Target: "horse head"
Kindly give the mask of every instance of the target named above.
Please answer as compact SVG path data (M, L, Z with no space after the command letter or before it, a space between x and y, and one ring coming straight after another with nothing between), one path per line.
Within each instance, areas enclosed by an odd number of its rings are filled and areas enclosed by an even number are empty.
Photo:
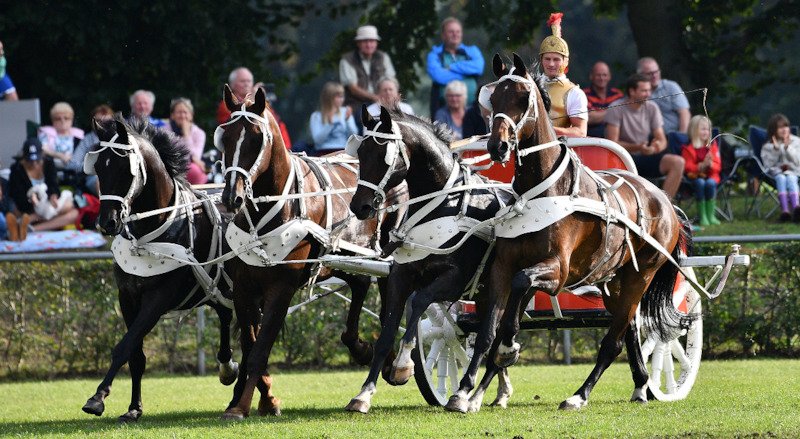
M214 134L214 146L222 152L225 178L222 201L229 210L235 211L242 207L246 199L252 198L252 187L257 178L270 166L273 143L282 141L275 122L269 111L264 92L260 87L257 91L253 101L246 100L240 103L226 83L223 92L223 99L231 115L230 119L218 127Z
M541 114L540 106L544 106L539 86L531 76L521 58L514 52L513 57L513 68L509 69L503 62L497 53L493 59L493 72L498 80L485 86L481 91L479 99L481 104L492 111L491 134L487 142L487 148L493 160L503 162L509 159L511 150L515 148L521 140L530 136L533 129L533 124L528 122L538 122L541 115L543 119L546 114Z
M93 128L100 141L97 148L86 154L84 161L84 172L90 175L97 174L100 190L100 210L97 222L99 228L104 234L113 235L121 233L124 225L123 220L131 213L131 204L142 192L147 182L147 163L140 146L139 139L132 135L127 126L118 116L113 119L100 122L93 120Z
M366 106L362 106L362 119L364 126L364 136L351 136L347 144L346 153L359 158L359 177L358 186L350 204L350 209L360 220L375 216L378 208L386 198L386 192L401 183L406 176L409 166L408 152L397 124L393 122L389 112L382 106L380 115L377 120L366 110Z

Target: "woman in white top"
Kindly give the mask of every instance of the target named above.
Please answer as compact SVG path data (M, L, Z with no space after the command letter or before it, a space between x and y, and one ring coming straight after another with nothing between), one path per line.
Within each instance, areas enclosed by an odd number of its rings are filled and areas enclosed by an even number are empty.
M323 87L320 97L320 109L312 114L310 118L310 127L314 145L314 149L318 155L326 154L330 152L343 149L350 135L359 133L353 117L351 107L343 106L344 100L344 89L341 84L334 82L328 82Z
M769 175L774 176L782 212L780 216L780 221L786 221L790 219L800 223L800 206L798 182L798 175L800 175L800 138L791 134L789 119L784 115L779 113L772 116L768 121L767 132L768 141L763 145L761 152L761 160Z

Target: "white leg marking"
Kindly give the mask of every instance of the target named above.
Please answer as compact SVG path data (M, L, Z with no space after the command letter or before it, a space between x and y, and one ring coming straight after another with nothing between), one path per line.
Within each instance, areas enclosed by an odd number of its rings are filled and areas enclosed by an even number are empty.
M576 410L586 406L588 402L578 395L573 395L562 403L563 409L570 410Z
M400 351L394 363L394 368L413 368L414 364L413 360L411 358L411 353L415 346L414 342L410 343L401 343Z
M480 410L485 392L485 388L479 387L475 392L469 399L470 404L468 410L470 412L477 412Z
M647 391L648 387L646 383L645 385L639 388L635 388L632 395L631 400L633 402L647 403Z

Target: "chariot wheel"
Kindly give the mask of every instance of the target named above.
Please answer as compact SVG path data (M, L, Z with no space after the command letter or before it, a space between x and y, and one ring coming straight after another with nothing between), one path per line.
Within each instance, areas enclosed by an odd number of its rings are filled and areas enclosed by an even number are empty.
M414 362L414 375L416 383L422 395L428 404L444 406L447 402L449 397L459 386L459 382L471 358L472 352L471 344L465 342L466 338L455 324L455 310L448 310L450 303L433 303L426 311L418 323L418 331L416 346L411 355Z
M642 356L649 373L648 389L658 401L675 401L685 399L695 383L701 360L703 331L700 294L678 274L681 284L676 290L673 297L673 302L680 312L697 314L697 318L692 321L670 340L662 341L653 331L649 331L646 323L637 315L637 324ZM693 268L684 268L688 275L695 279Z

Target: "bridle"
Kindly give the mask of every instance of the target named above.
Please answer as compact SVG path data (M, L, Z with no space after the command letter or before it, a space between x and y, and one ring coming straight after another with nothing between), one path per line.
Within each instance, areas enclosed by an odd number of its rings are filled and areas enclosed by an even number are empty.
M520 141L521 130L528 121L536 121L539 115L536 103L536 97L537 89L535 84L531 78L527 75L523 76L513 74L515 68L512 67L508 73L492 83L483 86L479 94L479 103L485 108L493 112L492 120L499 118L507 121L514 135L513 140L510 141L512 149L516 150ZM509 80L527 85L529 89L528 105L518 123L505 113L494 113L490 99L497 85L506 80Z
M378 122L372 130L365 130L363 136L351 135L346 145L345 152L354 157L358 157L358 150L364 140L368 137L372 137L377 144L386 146L386 153L383 161L388 165L387 170L377 185L360 178L360 172L357 184L370 188L374 191L373 208L377 209L383 202L386 198L386 186L392 175L396 172L395 168L397 165L398 157L402 157L406 170L410 165L407 151L398 127L396 123L392 123L391 129L391 133L385 133L377 131L383 122Z
M224 168L224 177L226 180L229 173L239 173L243 175L245 180L245 193L248 199L253 199L253 178L263 159L266 148L273 143L273 135L269 127L269 123L266 118L251 112L246 111L246 105L243 103L240 110L235 111L231 113L231 119L217 127L214 133L214 145L218 150L222 152L222 164ZM259 126L262 130L263 136L262 146L255 161L248 171L238 165L241 157L241 149L247 128L242 128L241 134L238 138L230 167L225 167L225 149L222 143L223 127L236 122L243 117L250 124Z
M96 175L95 165L99 157L100 153L108 149L119 157L128 157L130 165L129 168L133 178L131 185L124 197L116 195L104 194L100 194L99 199L101 202L105 200L113 201L117 201L121 203L121 218L125 218L129 216L131 207L131 202L141 191L147 182L146 164L140 150L138 143L134 137L128 136L130 145L115 142L118 137L118 133L115 133L113 137L108 141L100 141L98 150L87 153L84 159L84 172L88 175Z

